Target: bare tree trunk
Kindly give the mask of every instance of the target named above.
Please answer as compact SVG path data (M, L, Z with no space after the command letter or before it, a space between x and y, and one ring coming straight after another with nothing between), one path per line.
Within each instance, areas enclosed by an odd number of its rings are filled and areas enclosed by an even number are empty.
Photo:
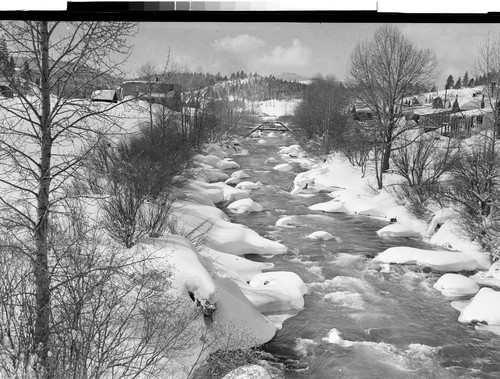
M381 165L381 172L384 173L388 171L390 166L390 158L392 146L392 142L393 141L385 143L385 145L383 151L383 153Z
M42 143L39 169L40 175L38 179L39 189L37 197L37 223L34 231L35 237L36 258L34 271L35 275L36 297L35 348L42 368L41 377L50 378L50 369L48 360L50 327L50 275L48 269L48 226L49 194L51 178L50 171L51 151L52 143L50 113L50 106L49 59L49 43L48 26L46 20L40 23L41 29L41 52L42 62L41 89L42 101L41 124Z

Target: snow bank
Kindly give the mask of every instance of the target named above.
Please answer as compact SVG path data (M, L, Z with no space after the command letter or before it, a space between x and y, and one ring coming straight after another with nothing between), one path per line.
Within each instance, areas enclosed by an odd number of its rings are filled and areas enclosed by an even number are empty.
M263 209L263 207L249 198L244 198L246 199L241 199L234 202L228 205L227 208L229 210L233 213L241 214L242 213L257 212L261 212Z
M448 218L435 234L430 237L429 242L433 244L443 246L448 248L465 252L468 255L474 258L478 263L480 269L488 269L491 265L490 259L488 255L481 251L481 246L476 242L470 241L464 237L465 233L457 220Z
M257 365L250 365L245 365L237 368L231 371L221 379L272 379L268 372L265 368Z
M500 261L495 261L491 266L488 271L480 271L472 276L470 278L479 284L494 287L500 288Z
M186 238L176 235L168 235L168 236L152 239L145 239L134 247L135 258L139 260L148 258L144 261L153 264L157 269L164 270L167 263L172 266L172 286L179 294L184 296L186 299L190 299L191 294L199 301L201 305L209 307L214 307L218 297L218 293L214 282L210 275L200 261L196 248Z
M259 313L250 301L244 295L236 283L229 279L219 278L214 281L219 295L219 299L217 303L217 308L213 315L214 322L222 329L235 334L241 339L239 348L246 348L260 345L267 342L273 338L277 328L266 317Z
M172 215L176 222L176 227L179 233L192 236L190 238L202 241L206 246L222 252L238 255L252 254L265 255L275 255L287 253L287 247L277 242L262 237L256 232L242 225L229 222L226 215L222 211L217 208L193 203L189 204L185 202L176 202L172 210Z
M200 250L200 254L210 258L215 265L221 265L237 274L242 281L248 282L257 275L262 273L263 270L268 270L273 268L274 264L270 262L257 262L249 260L243 257L238 256L221 252L204 246Z
M479 291L479 287L477 283L473 280L465 276L451 273L447 273L439 278L437 282L432 286L437 290L441 292L444 296L450 299L459 299L465 297L470 297L475 295Z
M480 266L476 260L466 254L458 252L426 250L401 246L403 247L392 247L377 255L373 260L377 262L401 264L417 264L422 266L429 267L439 271L449 272L458 271L472 271L478 269Z
M339 239L326 231L316 231L306 236L306 238L316 240L325 240L323 241L334 239Z

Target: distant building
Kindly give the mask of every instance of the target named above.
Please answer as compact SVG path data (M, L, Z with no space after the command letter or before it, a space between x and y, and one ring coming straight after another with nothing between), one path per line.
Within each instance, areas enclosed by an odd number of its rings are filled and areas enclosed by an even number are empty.
M117 103L119 99L118 96L117 92L114 90L97 90L92 92L91 99L92 102L100 102Z
M157 82L151 82L139 80L123 81L121 88L121 98L131 97L155 103L164 105L173 110L179 111L181 107L181 91L180 86L176 84Z

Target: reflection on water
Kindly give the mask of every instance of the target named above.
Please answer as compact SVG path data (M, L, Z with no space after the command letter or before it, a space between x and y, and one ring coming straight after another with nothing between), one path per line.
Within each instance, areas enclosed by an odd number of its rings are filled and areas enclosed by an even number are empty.
M296 272L308 285L309 293L305 298L305 308L295 316L287 320L274 339L262 347L282 363L285 378L471 378L500 378L500 337L490 333L478 331L457 321L458 313L440 293L431 288L440 274L418 267L381 265L372 263L371 258L389 247L402 245L426 249L433 248L421 241L403 238L385 239L377 236L375 231L388 224L382 220L353 215L316 213L306 208L311 204L331 200L323 194L311 197L292 196L287 191L293 180L295 174L272 171L272 165L264 165L266 158L273 157L284 163L278 154L279 146L290 145L293 141L277 138L267 138L268 143L248 147L251 155L234 157L255 183L260 180L265 186L251 192L251 198L263 206L265 212L230 216L233 221L246 225L269 238L287 244L290 254L271 258L275 265L274 270L284 270ZM304 237L317 230L327 231L340 239L327 241L309 240ZM281 228L275 226L276 221L285 216L292 216L296 228ZM297 172L302 171L298 165L293 165Z

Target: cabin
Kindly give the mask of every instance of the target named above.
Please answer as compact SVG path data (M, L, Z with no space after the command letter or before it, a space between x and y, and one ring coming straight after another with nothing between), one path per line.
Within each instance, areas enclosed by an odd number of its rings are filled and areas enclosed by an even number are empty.
M119 99L118 96L117 91L113 90L97 90L92 92L91 99L92 102L102 102L113 103L117 103Z
M123 82L120 90L122 98L130 97L147 101L153 103L164 105L169 108L176 111L180 111L181 105L181 89L179 85L175 84L159 82L152 82L141 80L131 80Z
M476 109L472 109L459 112L450 115L450 119L449 128L445 131L446 135L453 137L466 136L470 136L475 129L494 127L494 112L489 106L488 108Z
M414 120L425 132L436 130L441 128L445 124L449 123L449 117L451 113L451 109L447 108L440 108L423 107L419 108L414 108L410 119Z

